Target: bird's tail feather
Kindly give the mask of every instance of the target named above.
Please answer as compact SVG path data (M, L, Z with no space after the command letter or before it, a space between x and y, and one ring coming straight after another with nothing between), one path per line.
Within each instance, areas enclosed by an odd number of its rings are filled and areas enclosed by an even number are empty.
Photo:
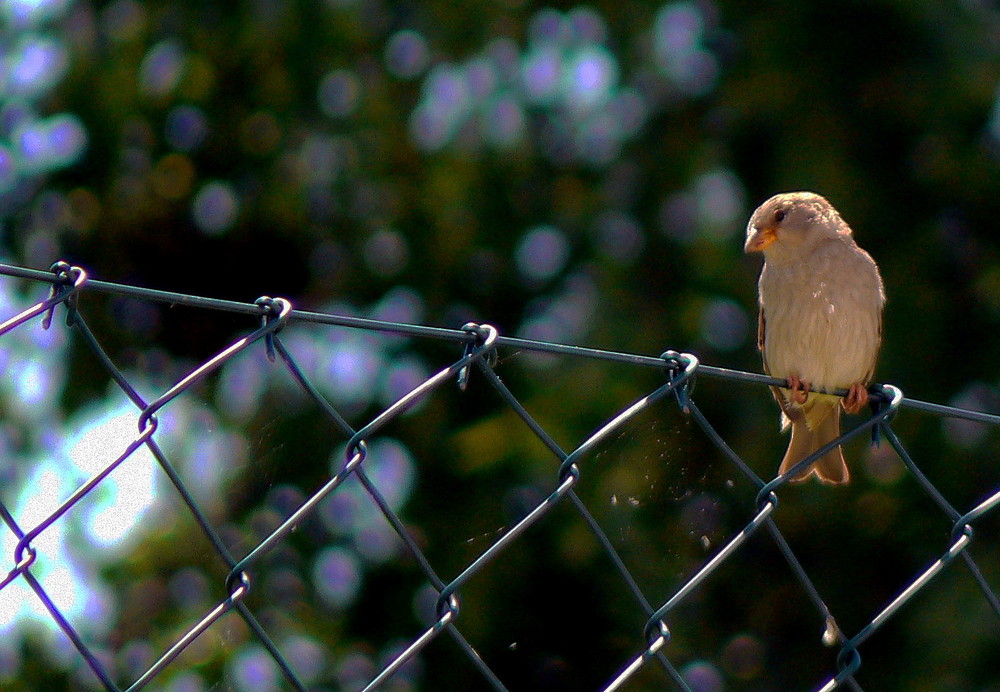
M791 437L788 448L779 468L779 473L783 474L808 456L840 435L840 414L839 406L832 410L831 414L824 417L813 430L809 430L804 416L791 421ZM814 462L810 467L793 478L792 482L800 482L815 474L821 482L831 484L845 484L849 482L850 475L840 447L837 446Z

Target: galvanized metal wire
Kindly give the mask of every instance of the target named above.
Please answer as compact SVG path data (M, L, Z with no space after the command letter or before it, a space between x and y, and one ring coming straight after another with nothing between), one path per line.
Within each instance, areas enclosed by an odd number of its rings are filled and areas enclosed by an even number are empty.
M670 656L672 614L762 528L781 554L815 610L816 621L825 625L829 644L840 648L835 670L817 672L819 690L862 689L856 678L866 640L930 584L959 562L971 573L989 606L1000 619L1000 600L967 548L975 541L974 526L1000 506L1000 487L988 492L974 507L954 507L917 466L892 427L892 419L904 409L995 425L1000 424L998 415L909 399L895 385L876 385L870 390L871 416L785 474L772 479L760 478L719 433L697 404L691 387L696 376L766 386L786 383L764 375L705 365L690 353L670 351L656 357L507 337L488 324L467 324L455 330L294 309L287 299L265 296L249 304L91 280L84 269L58 261L49 272L0 264L0 274L48 285L49 296L0 324L0 337L40 317L47 329L57 309L66 313L65 327L89 350L138 411L138 429L132 442L101 470L88 479L42 520L25 526L10 508L11 488L0 489L0 519L18 539L7 573L0 580L0 591L17 581L27 584L102 686L112 692L130 692L147 687L191 644L229 613L236 613L275 662L290 689L307 690L293 666L245 601L261 558L292 535L352 475L361 483L370 501L396 533L437 595L435 621L422 631L413 631L410 641L367 682L366 691L383 687L402 667L446 633L491 689L506 690L505 684L462 632L462 589L517 541L529 541L528 529L543 522L557 506L566 505L579 515L611 562L623 587L645 618L645 626L634 634L634 656L616 663L617 671L601 689L622 690L644 667L660 668L666 688L692 691ZM225 596L186 629L145 671L131 680L119 680L62 611L31 570L41 557L36 542L141 447L149 450L179 496L184 507L227 570ZM284 369L347 442L343 465L255 545L239 557L232 553L188 484L157 442L158 413L244 350L261 346L275 365ZM471 377L481 377L557 462L548 493L448 581L439 575L412 530L384 497L384 491L365 469L369 443L402 414L450 382L465 388ZM595 450L642 412L666 399L672 399L712 445L757 489L756 502L743 527L717 550L665 602L651 602L576 489ZM940 557L927 565L858 631L847 635L775 521L779 493L794 475L832 447L867 432L881 436L893 448L915 480L952 526L951 539L940 547ZM145 400L108 355L79 308L79 297L88 291L257 317L261 325L189 372L152 401ZM279 333L297 323L313 323L456 343L459 356L358 428L352 427L309 378ZM624 408L570 451L562 449L495 372L497 352L501 347L657 369L663 373L663 384Z

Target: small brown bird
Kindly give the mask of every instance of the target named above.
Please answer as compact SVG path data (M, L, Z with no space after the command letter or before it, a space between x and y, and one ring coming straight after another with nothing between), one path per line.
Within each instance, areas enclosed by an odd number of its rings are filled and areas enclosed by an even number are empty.
M793 192L774 195L754 211L748 224L745 252L763 252L765 260L759 281L759 320L758 345L762 353L764 370L774 377L787 379L788 388L771 388L782 411L782 431L791 425L791 440L778 472L782 474L840 434L840 405L849 413L859 413L868 401L867 386L872 377L881 341L882 311L885 301L883 285L876 263L853 240L851 229L827 200L812 192ZM849 472L839 445L792 480L801 481L814 474L824 483L848 483ZM850 390L844 399L824 393L839 389Z

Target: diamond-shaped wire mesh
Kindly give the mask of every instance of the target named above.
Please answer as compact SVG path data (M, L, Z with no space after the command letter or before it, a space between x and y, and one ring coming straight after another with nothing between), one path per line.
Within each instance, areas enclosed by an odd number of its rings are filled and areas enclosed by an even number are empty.
M9 569L0 582L0 597L36 598L79 662L77 677L94 689L125 690L183 688L168 671L196 666L206 678L225 674L211 665L208 640L237 634L274 673L270 686L279 689L404 689L426 651L443 648L487 690L537 688L557 670L523 684L476 648L482 629L514 606L493 593L518 594L518 589L490 572L506 561L561 560L567 554L531 546L542 524L568 521L576 542L607 567L595 599L579 594L555 594L541 607L569 627L594 617L600 606L626 610L633 623L618 643L619 659L590 661L602 689L720 690L710 671L691 664L698 634L677 641L674 632L699 628L687 606L705 596L718 572L726 568L750 569L761 552L785 565L799 593L766 594L767 585L746 574L742 606L796 607L818 633L809 646L834 653L813 674L815 689L858 688L866 645L873 634L932 585L961 570L973 578L986 610L994 611L985 626L997 633L1000 601L968 548L976 542L975 525L1000 505L1000 488L984 488L977 503L958 508L924 475L893 428L892 419L903 410L996 425L1000 417L908 399L893 385L873 387L871 414L837 443L871 433L895 452L947 531L921 538L930 546L927 561L862 622L839 622L822 587L831 577L816 574L816 559L803 560L776 521L780 493L787 489L788 478L761 479L715 428L692 389L695 378L755 386L779 384L766 376L703 365L691 354L669 351L657 358L504 337L486 323L448 329L294 310L286 299L264 297L249 305L89 280L84 270L58 262L51 273L0 265L0 273L51 286L51 295L0 324L0 343L14 332L41 328L69 331L81 359L107 375L122 403L117 419L128 420L132 431L96 446L98 462L88 473L56 485L48 506L28 508L16 500L27 475L0 490L0 516L6 525ZM701 555L650 579L662 566L612 533L606 511L588 502L587 477L627 427L652 414L697 436L727 469L727 487L743 489L742 515L729 517L728 526L705 529ZM227 447L171 438L168 419L184 415L207 435L214 419L199 412L199 392L212 378L229 383L231 409L262 386L260 377L279 378L298 404L322 415L324 433L340 441L338 461L305 492L282 491L249 535L224 522L194 465L176 461L188 443L224 466ZM158 497L182 517L169 526L135 527L153 549L177 558L163 563L178 594L201 593L167 623L135 623L135 632L101 632L53 586L49 577L61 558L56 545L73 515L91 515L99 497L127 491L108 479L139 476L146 465L167 482ZM505 506L510 523L475 540L464 540L473 527L438 526L433 532L410 522L402 508L405 481L384 461L397 453L386 431L397 426L418 425L430 402L457 384L463 406L488 398L505 435L517 437L533 479L497 489L496 504ZM347 652L341 661L323 664L323 654L300 641L274 638L299 617L301 585L280 568L300 534L350 532L351 512L362 508L383 527L361 540L407 555L410 587L419 582L425 623L415 627L411 616L394 618L399 584L375 584L384 613L333 612L394 634L393 645L378 659ZM259 318L260 326L169 382L141 381L158 394L144 398L132 375L117 366L91 328L79 298L88 291ZM591 360L611 366L651 368L662 377L647 393L605 415L597 430L564 449L556 440L547 411L535 416L497 372L497 353L503 349ZM448 344L455 352L433 373L397 385L392 402L359 426L333 404L315 379L324 364L305 352L295 333L305 325L385 334ZM343 596L339 586L357 581L356 567L333 547L326 550L313 577L330 603ZM439 488L429 508L466 501L458 488ZM126 597L153 604L164 596L140 582ZM413 463L429 470L445 453L428 450ZM441 535L463 545L442 560ZM303 464L312 453L309 432L300 430ZM450 679L427 679L427 689L451 688ZM473 428L460 443L474 450L478 439ZM781 667L781 656L771 656L768 666ZM336 342L330 338L328 358L335 358ZM181 567L195 559L199 570ZM255 689L250 681L233 689ZM833 556L836 547L819 546Z

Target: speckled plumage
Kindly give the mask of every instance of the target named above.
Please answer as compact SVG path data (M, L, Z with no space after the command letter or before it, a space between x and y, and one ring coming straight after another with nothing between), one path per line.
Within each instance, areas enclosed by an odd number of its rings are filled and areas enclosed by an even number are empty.
M800 402L802 393L783 388L774 390L775 397L782 409L782 427L792 426L792 437L779 471L783 473L810 454L839 435L840 398L819 393L867 385L872 376L881 340L881 321L885 295L877 266L870 256L855 243L848 225L824 198L808 191L779 194L763 203L752 215L747 230L746 251L763 251L766 260L759 281L760 308L759 343L766 372L778 378L797 379L813 390ZM850 477L839 446L821 458L796 480L801 480L814 473L823 482L846 483Z

